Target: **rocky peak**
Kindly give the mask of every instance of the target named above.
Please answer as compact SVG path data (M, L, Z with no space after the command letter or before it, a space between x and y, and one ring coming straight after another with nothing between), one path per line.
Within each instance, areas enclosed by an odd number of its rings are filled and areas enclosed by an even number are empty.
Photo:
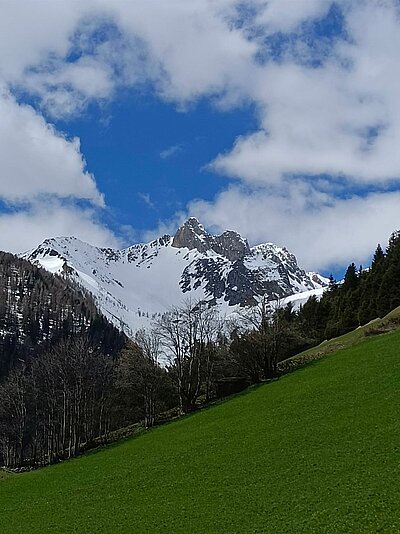
M225 257L231 261L236 261L244 258L244 256L250 252L250 249L247 240L242 238L238 233L233 231L227 230L220 235L214 236L210 236L213 242L212 249L219 254Z
M298 265L294 256L288 250L270 243L261 244L250 248L246 240L236 232L228 230L218 235L210 235L196 218L189 218L178 230L174 236L165 235L149 243L141 243L122 250L95 247L75 238L60 237L44 241L38 248L22 256L49 271L58 274L79 284L92 294L101 311L117 327L132 337L137 329L148 326L151 319L155 319L165 312L168 306L179 305L186 295L216 304L224 314L227 306L245 306L253 304L263 295L268 299L285 298L296 293L315 290L319 296L329 281L315 273L305 273Z
M208 248L205 239L207 234L204 228L195 217L191 217L178 229L173 239L172 246L176 248L182 248L187 247L189 250L196 249L200 252L206 252Z
M186 247L190 250L197 249L201 254L211 250L223 256L232 262L243 258L250 250L247 240L244 239L236 232L228 230L219 235L210 235L195 217L191 217L179 228L172 241L172 246L178 248Z

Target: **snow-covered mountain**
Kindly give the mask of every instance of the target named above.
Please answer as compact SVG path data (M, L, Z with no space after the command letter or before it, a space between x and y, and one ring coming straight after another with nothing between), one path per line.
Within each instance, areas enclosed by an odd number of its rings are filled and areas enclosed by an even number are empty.
M31 264L27 261L5 252L0 252L0 382L15 367L25 360L49 350L68 332L78 336L86 333L98 350L106 354L117 354L127 339L101 315L93 298L74 283L65 280Z
M295 256L285 249L270 243L249 247L248 242L235 232L226 231L220 235L210 235L195 218L189 218L178 230L174 236L165 235L147 244L137 244L122 250L94 247L74 237L55 238L46 240L34 250L23 255L27 259L51 272L61 274L74 280L91 292L99 308L112 322L129 335L172 306L180 304L186 296L194 300L203 299L220 307L223 312L232 311L239 306L253 305L264 294L271 300L284 298L298 300L307 295L322 292L329 281L316 273L307 273L298 266Z

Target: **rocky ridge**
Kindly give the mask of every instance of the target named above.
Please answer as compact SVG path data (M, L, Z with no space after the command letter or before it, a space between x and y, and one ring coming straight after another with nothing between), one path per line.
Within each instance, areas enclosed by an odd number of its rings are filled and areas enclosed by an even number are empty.
M122 250L95 247L73 237L55 238L46 240L34 250L24 255L26 259L48 270L71 278L90 291L100 309L112 322L129 335L161 314L171 306L180 304L185 297L205 300L221 309L222 314L233 311L235 307L253 305L264 295L270 300L295 297L304 292L322 292L327 283L326 279L315 273L307 273L298 266L295 256L285 248L268 243L250 247L247 241L236 232L228 230L219 235L210 235L193 216L185 222L173 236L165 235L149 243L137 244Z

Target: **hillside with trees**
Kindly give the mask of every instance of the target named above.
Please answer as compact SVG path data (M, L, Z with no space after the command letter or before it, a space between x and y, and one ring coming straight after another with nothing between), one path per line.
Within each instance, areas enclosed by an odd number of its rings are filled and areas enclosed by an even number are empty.
M342 283L336 283L332 277L329 288L318 302L314 297L304 304L296 319L303 331L310 336L314 344L344 334L377 318L382 317L400 305L400 232L396 231L391 236L385 252L379 244L376 249L372 259L371 265L368 269L358 268L353 262L348 266Z
M278 376L281 362L325 340L349 332L400 305L400 232L394 232L385 251L378 245L369 269L358 268L352 262L340 284L331 279L330 286L321 299L311 298L296 312L291 305L284 307L262 298L255 307L244 308L233 318L223 321L214 307L203 301L186 301L159 317L151 330L140 330L134 340L128 341L99 315L91 298L69 283L10 255L1 255L1 328L3 381L0 385L0 463L9 467L37 466L76 456L81 451L107 441L113 432L142 422L145 427L150 427L174 416L191 412L214 399Z
M7 375L9 371L21 363L44 352L62 339L76 336L85 335L92 340L93 346L99 348L101 352L114 354L120 350L126 338L99 313L90 294L70 281L39 268L27 261L5 252L0 252L0 379Z
M0 530L2 534L55 532L98 533L127 532L219 533L242 532L394 533L400 530L399 441L400 425L398 395L400 372L399 350L400 331L388 335L373 337L272 383L251 389L247 393L122 442L76 459L30 473L12 474L0 483Z

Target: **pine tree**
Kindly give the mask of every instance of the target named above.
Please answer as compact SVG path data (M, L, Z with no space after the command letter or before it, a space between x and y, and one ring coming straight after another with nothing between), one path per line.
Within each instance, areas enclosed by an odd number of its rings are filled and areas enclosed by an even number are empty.
M345 290L354 290L358 287L359 283L359 277L355 263L351 263L347 269L344 279L343 286L341 287Z
M389 239L388 246L386 252L388 256L390 255L399 243L400 241L400 230L395 230L391 235Z
M372 259L371 269L375 269L380 265L381 265L385 257L385 255L382 248L380 244L378 244Z
M329 290L333 290L336 289L337 285L337 283L332 273L331 273L329 277Z

